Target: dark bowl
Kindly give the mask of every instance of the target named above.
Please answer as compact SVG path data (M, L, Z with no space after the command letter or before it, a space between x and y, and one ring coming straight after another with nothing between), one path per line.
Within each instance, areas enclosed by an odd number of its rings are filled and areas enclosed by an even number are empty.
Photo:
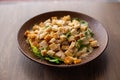
M49 12L38 15L32 18L23 24L23 25L18 32L17 38L20 51L27 57L34 61L44 65L56 67L68 67L79 66L89 62L96 58L101 54L102 54L105 49L107 46L108 40L108 36L106 31L102 24L98 22L98 21L93 18L86 15L78 12L66 11L52 11L54 12ZM87 21L88 22L90 27L94 33L95 34L94 38L97 39L100 45L99 48L94 49L92 53L86 57L84 58L82 62L78 64L74 64L68 65L62 64L58 65L49 63L50 62L42 61L40 58L39 60L36 56L35 57L31 51L30 52L29 46L26 42L26 38L24 37L24 33L25 31L30 29L32 28L34 24L41 22L39 21L44 21L49 18L54 16L61 17L66 15L69 15L74 18L75 17L77 17Z

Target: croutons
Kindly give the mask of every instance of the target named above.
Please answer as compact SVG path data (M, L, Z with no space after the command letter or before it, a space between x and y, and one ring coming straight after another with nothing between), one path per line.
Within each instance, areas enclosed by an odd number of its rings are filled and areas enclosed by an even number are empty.
M71 42L70 47L69 45L69 49L73 49L75 46L75 42Z
M68 50L69 46L68 45L64 45L60 48L63 50Z
M80 22L76 20L73 20L72 22L73 26L75 29L80 28Z
M56 53L52 50L48 50L47 54L51 56L52 56Z
M69 21L71 19L70 15L66 15L68 16L65 16L61 19L64 21Z
M95 41L90 42L91 47L95 47L94 48L99 46L97 40L93 40Z
M67 56L66 58L65 56L64 63L67 64L72 64L73 62L73 58L71 56Z
M66 40L66 36L65 35L61 35L60 38L60 39L62 42Z
M50 34L47 34L44 38L44 40L48 41L47 42L51 40L51 38L52 38Z
M69 42L75 41L75 36L70 36L68 39Z
M73 56L73 50L69 49L66 51L65 50L65 55L68 56Z
M44 27L46 25L42 22L40 22L39 26L42 27Z
M69 28L63 27L59 27L58 30L58 34L60 34L60 35L68 32Z
M49 48L52 50L56 50L58 47L58 45L54 43L53 43L49 45Z
M80 31L85 31L88 27L89 26L81 25L80 29L82 30Z
M45 49L43 50L41 50L41 55L44 56L47 54L47 50Z
M25 36L29 36L27 35L31 33L30 32L29 30L26 30L24 34Z
M80 37L81 38L85 36L84 33L79 33Z
M83 60L79 59L75 59L77 60L74 60L74 64L77 64L81 62Z
M32 39L36 38L36 34L33 33L31 34L26 35L28 36L28 38Z
M72 29L71 32L72 35L76 35L77 34L77 30L76 29Z
M34 47L38 55L39 51L40 51L40 53L46 61L48 58L48 61L58 63L64 62L63 63L68 65L71 64L76 64L81 63L83 58L87 56L91 53L92 53L93 49L94 49L99 46L98 42L93 37L93 33L91 29L89 28L88 23L84 20L78 19L80 18L73 18L72 20L70 15L68 15L61 17L57 17L55 16L48 19L43 22L38 23L40 24L35 24L32 29L33 30L26 30L24 34L24 35L27 39L28 43L30 43L30 46L32 43L33 49ZM41 56L37 56L39 57ZM30 42L31 40L31 43Z
M39 30L39 27L41 26L35 25L34 25L32 29L35 30Z
M58 26L62 26L65 22L66 21L61 20L57 20L56 23Z
M43 32L45 33L40 34L39 37L41 39L42 39L46 36L47 32Z
M54 38L53 38L49 41L49 43L53 43L57 40Z
M45 30L46 32L50 32L52 29L51 25L50 27L49 25Z
M53 25L52 28L53 31L58 31L58 26L57 25Z
M51 35L51 37L56 39L60 37L58 33L57 32L55 33L53 32L49 35Z
M43 23L48 24L46 23L51 24L51 21L52 20L48 19ZM46 24L46 26L47 26L47 25Z

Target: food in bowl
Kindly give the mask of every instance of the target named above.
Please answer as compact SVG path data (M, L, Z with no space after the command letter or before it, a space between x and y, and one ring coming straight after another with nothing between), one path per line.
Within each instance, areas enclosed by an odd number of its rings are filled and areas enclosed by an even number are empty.
M70 15L66 15L64 16L59 18L54 16L47 20L34 25L31 30L26 30L24 34L26 38L26 42L30 45L30 49L34 54L36 56L41 59L43 59L49 62L57 64L68 64L66 65L72 64L76 64L81 63L83 58L84 58L90 54L91 54L94 49L100 46L99 45L98 40L94 39L94 34L90 28L88 22L84 20L77 18L71 18L71 16Z

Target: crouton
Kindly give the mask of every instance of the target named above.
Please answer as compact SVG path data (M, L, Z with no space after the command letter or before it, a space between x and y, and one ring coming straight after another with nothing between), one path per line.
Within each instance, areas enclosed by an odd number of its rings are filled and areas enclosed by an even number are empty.
M42 22L40 22L39 25L40 27L44 27L46 25Z
M57 40L54 38L53 38L49 41L49 43L53 43Z
M52 56L56 53L52 50L48 50L47 54L50 56Z
M69 42L75 41L75 36L70 36L68 39Z
M70 47L69 45L69 49L73 49L75 46L75 42L71 42Z
M72 29L71 32L72 35L76 35L77 34L77 30L76 29Z
M58 26L62 26L65 22L66 21L61 20L57 20L56 23Z
M45 49L43 50L41 50L41 55L44 56L47 54L47 50Z
M29 36L27 35L31 33L30 32L29 30L26 30L24 34L25 36Z
M46 24L51 22L50 18L49 20L48 18L44 23Z
M89 26L83 25L82 24L80 28L81 30L82 31L86 31L88 27Z
M79 34L81 39L83 37L85 36L84 33L81 33Z
M57 25L53 25L52 28L53 31L58 31L58 26Z
M94 38L90 38L89 41L90 42L94 41Z
M77 60L74 60L74 64L77 64L81 62L83 60L79 59L75 59Z
M39 27L41 26L35 25L34 25L32 29L35 30L39 30Z
M67 45L62 45L61 49L64 50L68 50L69 46Z
M51 40L51 38L52 38L50 34L47 34L44 38L44 40L48 41L47 42Z
M60 38L60 39L62 42L66 40L66 36L65 35L61 35Z
M73 62L73 58L71 56L67 56L66 58L65 56L64 63L67 64L72 64Z
M70 15L66 15L68 16L64 16L62 19L62 20L67 21L71 19Z
M57 33L52 32L51 35L52 38L57 38L55 39L59 38L59 34L56 32Z
M66 51L65 50L65 55L68 56L73 56L72 52L73 54L73 50L69 49Z
M75 29L80 28L80 22L76 20L73 20L72 22L73 26Z
M50 49L52 50L56 50L58 47L58 45L54 43L53 43L49 45Z
M90 46L94 48L99 46L97 40L93 40L95 41L90 42Z
M36 34L32 33L27 35L29 37L27 38L34 39L36 38Z
M45 29L46 32L49 32L53 29L51 28L53 27L49 26L46 28Z
M45 32L39 35L40 40L41 39L43 39L47 34L47 32Z

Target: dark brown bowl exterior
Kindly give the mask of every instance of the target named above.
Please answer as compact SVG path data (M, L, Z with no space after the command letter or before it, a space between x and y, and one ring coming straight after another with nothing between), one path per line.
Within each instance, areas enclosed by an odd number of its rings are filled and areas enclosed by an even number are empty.
M34 17L23 24L23 25L18 32L17 38L20 51L22 51L22 52L24 55L32 60L41 64L55 67L69 67L78 66L89 62L96 58L104 51L107 46L108 40L108 36L106 31L102 24L98 22L98 21L93 18L81 13L69 11L52 11L54 12L50 12L44 13ZM73 18L78 17L76 18L80 18L87 21L88 22L90 27L94 33L95 34L94 38L95 36L95 39L97 39L100 45L99 48L94 49L94 50L90 55L85 58L84 58L82 62L78 64L65 65L65 64L58 65L49 63L50 62L43 61L40 59L39 59L33 55L34 54L30 51L29 46L26 42L26 38L24 36L24 32L27 30L31 29L33 26L33 25L42 21L44 21L49 18L54 16L61 17L66 15L70 15Z

